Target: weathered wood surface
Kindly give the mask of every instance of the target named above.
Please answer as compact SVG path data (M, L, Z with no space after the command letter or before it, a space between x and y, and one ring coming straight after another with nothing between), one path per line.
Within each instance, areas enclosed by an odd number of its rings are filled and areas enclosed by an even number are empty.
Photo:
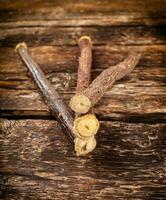
M59 0L53 1L46 1L38 0L27 2L21 0L13 1L7 0L0 3L0 16L1 26L4 27L34 26L36 27L37 25L44 26L92 26L96 25L99 26L122 25L162 25L166 23L166 15L165 10L166 6L165 4L165 0L148 0L144 1L140 0L136 1L130 0L122 1L124 0L113 0L115 1L105 0L100 1L92 0L88 0L84 1L80 0L67 0L63 1Z
M37 46L38 44L43 45L55 45L53 46L60 45L76 45L78 39L83 35L90 35L96 45L103 45L101 44L108 45L143 45L162 44L166 44L165 40L165 36L166 32L163 26L150 27L140 26L135 26L137 27L131 26L119 26L111 27L113 26L103 27L98 26L94 27L40 27L30 27L6 28L1 30L0 37L0 47L4 46L8 47L12 47L21 41L27 42L31 46Z
M164 45L158 46L144 46L138 47L139 51L143 53L142 58L134 71L122 80L118 81L105 95L103 99L98 103L96 112L101 118L106 117L111 117L115 116L115 113L128 114L140 114L138 115L152 114L153 117L156 113L160 114L161 119L163 119L166 110L165 99L165 81L166 69L164 63L166 55L166 49ZM14 51L10 48L1 48L4 54L0 54L1 61L0 72L1 72L0 79L0 103L2 112L1 115L16 115L21 111L25 111L20 114L25 115L30 112L35 116L39 114L38 110L43 112L40 115L44 116L49 115L47 108L36 89L36 87L32 79L28 74L26 68ZM76 74L78 62L78 47L50 47L42 46L32 48L31 51L33 56L45 73L50 81L59 92L64 95L67 103L72 94L74 94L76 83ZM133 47L105 46L94 47L94 60L92 74L94 79L103 69L116 64L124 59L128 51Z
M101 129L97 139L98 143L96 150L90 155L86 157L76 157L60 129L55 121L45 120L2 120L1 123L2 128L0 156L1 154L1 171L3 174L1 181L3 194L4 199L87 199L152 199L166 199L166 173L165 169L166 165L165 159L166 155L166 135L165 133L166 125L162 124L149 125L147 124L134 124L118 122L110 122L106 121L101 123Z
M0 171L1 175L0 186L0 198L8 200L21 199L101 199L136 199L141 200L166 199L166 164L165 160L166 154L166 105L165 101L166 95L166 45L166 0L160 0L112 0L87 0L45 1L39 0L27 1L19 0L15 1L3 0L0 3L0 114L1 118L0 127L1 132L0 147ZM30 46L31 53L50 81L68 103L75 90L79 51L77 41L85 33L92 38L94 48L92 78L96 77L103 69L116 64L124 59L131 48L136 47L142 52L142 58L134 71L123 79L115 83L96 106L95 111L102 123L97 140L98 144L96 149L91 155L81 158L76 157L55 119L51 116L26 68L14 51L15 44L24 41Z

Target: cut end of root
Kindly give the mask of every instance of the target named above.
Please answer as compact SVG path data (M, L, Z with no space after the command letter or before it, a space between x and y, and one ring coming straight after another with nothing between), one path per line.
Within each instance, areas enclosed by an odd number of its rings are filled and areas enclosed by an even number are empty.
M92 136L96 134L99 128L99 122L97 118L96 119L95 115L91 114L87 114L85 115L84 115L75 119L74 123L74 127L73 130L75 134L81 137L88 137Z
M78 41L78 45L81 46L88 45L92 46L92 42L90 37L88 36L81 36L79 40Z
M88 36L81 36L78 41L79 44L82 40L87 40L91 43L92 43L91 38Z
M89 138L85 140L80 138L76 138L75 141L75 147L76 155L78 156L82 156L87 154L94 150L96 146L96 140L94 136L93 137L89 137Z
M27 46L25 42L21 42L23 43L18 43L15 48L16 52L19 48L23 48L22 47L27 49Z
M91 106L91 102L90 102L89 98L83 95L74 95L71 99L69 105L72 110L77 113L81 113L84 114L88 112Z

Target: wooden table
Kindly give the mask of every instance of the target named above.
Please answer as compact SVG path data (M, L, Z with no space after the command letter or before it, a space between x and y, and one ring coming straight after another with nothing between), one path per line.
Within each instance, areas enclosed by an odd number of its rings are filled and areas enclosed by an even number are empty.
M166 195L166 94L166 86L165 82L166 72L166 20L166 0L89 0L47 1L1 0L0 5L0 82L1 136L0 141L1 199L11 200L34 199L38 200L71 199L113 199L166 200ZM94 109L101 122L101 128L97 137L97 147L93 153L85 157L77 157L56 121L50 114L25 66L14 51L15 44L24 41L29 45L32 54L50 81L68 103L75 90L79 50L77 44L78 38L83 35L88 35L92 37L94 48L93 54L94 58L92 75L93 79L104 69L123 60L131 48L136 47L142 52L142 57L134 72L117 82L104 96Z

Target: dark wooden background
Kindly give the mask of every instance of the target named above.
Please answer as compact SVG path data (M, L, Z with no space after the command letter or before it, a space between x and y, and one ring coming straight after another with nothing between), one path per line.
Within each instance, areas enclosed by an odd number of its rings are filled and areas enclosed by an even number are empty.
M70 199L101 199L162 200L166 199L166 82L166 0L71 0L65 1L61 0L47 1L36 0L32 1L16 0L0 0L0 104L1 116L0 125L1 129L0 140L0 168L1 174L0 185L1 189L0 198L10 200L34 199L39 200ZM92 77L96 77L102 70L123 60L131 48L137 46L143 55L136 69L129 75L115 84L105 95L95 108L96 113L101 122L101 128L97 137L97 147L93 153L85 157L76 157L70 145L66 139L61 129L54 118L50 116L49 112L26 69L14 51L15 44L25 41L29 46L33 56L39 64L49 80L64 98L68 102L75 90L79 51L77 45L78 38L84 34L91 36L94 46L94 57Z

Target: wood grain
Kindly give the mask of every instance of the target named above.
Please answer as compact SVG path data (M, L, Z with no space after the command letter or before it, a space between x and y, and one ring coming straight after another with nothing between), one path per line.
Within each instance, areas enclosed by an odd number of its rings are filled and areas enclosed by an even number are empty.
M166 72L166 34L165 30L166 20L166 0L85 0L58 0L54 1L50 0L45 1L39 0L28 1L20 0L0 0L0 116L4 119L0 119L0 199L9 200L32 200L81 199L152 200L166 200L166 164L165 160L166 154L166 125L166 106L165 102L166 92L166 84L165 80ZM115 84L105 95L95 108L97 116L102 122L97 140L98 144L96 150L89 156L80 158L76 157L56 121L50 114L25 67L14 51L15 44L24 41L29 45L33 56L44 72L49 80L64 98L67 103L75 90L79 51L76 43L81 35L89 35L94 43L92 76L93 80L102 70L114 65L123 60L132 47L137 47L143 56L134 72Z
M161 46L142 46L138 48L143 55L136 69L129 75L115 84L104 96L104 97L99 103L96 108L96 113L102 118L117 116L123 116L123 114L134 115L138 114L143 115L147 114L152 115L159 113L162 120L166 110L165 103L165 78L166 72L164 64L166 50L165 46L159 45ZM29 113L34 116L38 115L40 110L40 116L49 116L47 109L40 96L32 79L28 74L26 69L12 49L8 48L3 49L4 54L0 54L1 60L1 65L0 70L2 74L0 76L0 107L2 112L1 115L15 116L19 113L21 115L29 115ZM76 74L78 62L78 49L75 47L47 47L39 47L31 48L32 55L42 68L47 77L57 90L61 93L68 103L70 97L74 94L76 83ZM94 48L94 60L92 74L92 78L95 78L102 70L123 60L126 56L131 47L107 46L108 47L103 46Z
M115 65L125 59L128 53L132 48L136 48L142 53L142 57L137 67L137 68L141 66L146 69L162 67L165 69L166 45L152 45L130 46L121 46L111 45L107 44L109 45L95 46L93 48L93 64L92 69L98 71L107 68L112 65ZM78 47L72 46L42 46L38 45L40 46L30 48L30 51L35 60L46 74L53 73L61 72L66 73L73 72L77 73L79 51ZM18 77L23 75L22 79L27 79L27 72L26 68L18 56L14 51L14 48L1 47L0 50L0 58L1 62L0 67L0 73L1 77L10 75L15 77L14 72Z
M81 0L63 1L38 1L24 2L20 0L16 2L12 1L6 1L0 2L0 26L4 27L43 26L99 26L122 25L144 25L148 26L157 25L162 25L166 23L166 16L165 12L166 6L166 0L153 0L153 3L151 0L141 1L125 0L127 1L120 0L116 0L112 1L108 0L90 0L82 2Z
M56 45L60 46L65 45L76 45L79 38L83 35L87 35L91 37L94 44L97 45L104 45L108 44L115 45L144 45L165 44L165 31L164 26L149 27L143 26L138 26L134 27L130 26L126 27L127 26L116 26L114 27L110 26L102 27L98 26L92 27L55 27L57 28L51 27L39 27L23 27L2 29L0 33L0 47L14 47L18 43L24 41L30 46L47 45L56 46Z
M165 166L166 146L165 124L157 124L153 125L143 124L134 124L118 122L102 122L101 128L98 137L98 144L96 150L88 157L84 157L80 158L75 156L72 150L59 127L55 121L45 120L9 120L3 119L1 122L2 129L0 154L1 156L1 173L3 173L2 184L2 195L4 199L19 199L23 198L36 199L76 199L79 195L79 199L109 199L113 197L113 199L143 199L162 199L166 198L165 190L166 186Z

